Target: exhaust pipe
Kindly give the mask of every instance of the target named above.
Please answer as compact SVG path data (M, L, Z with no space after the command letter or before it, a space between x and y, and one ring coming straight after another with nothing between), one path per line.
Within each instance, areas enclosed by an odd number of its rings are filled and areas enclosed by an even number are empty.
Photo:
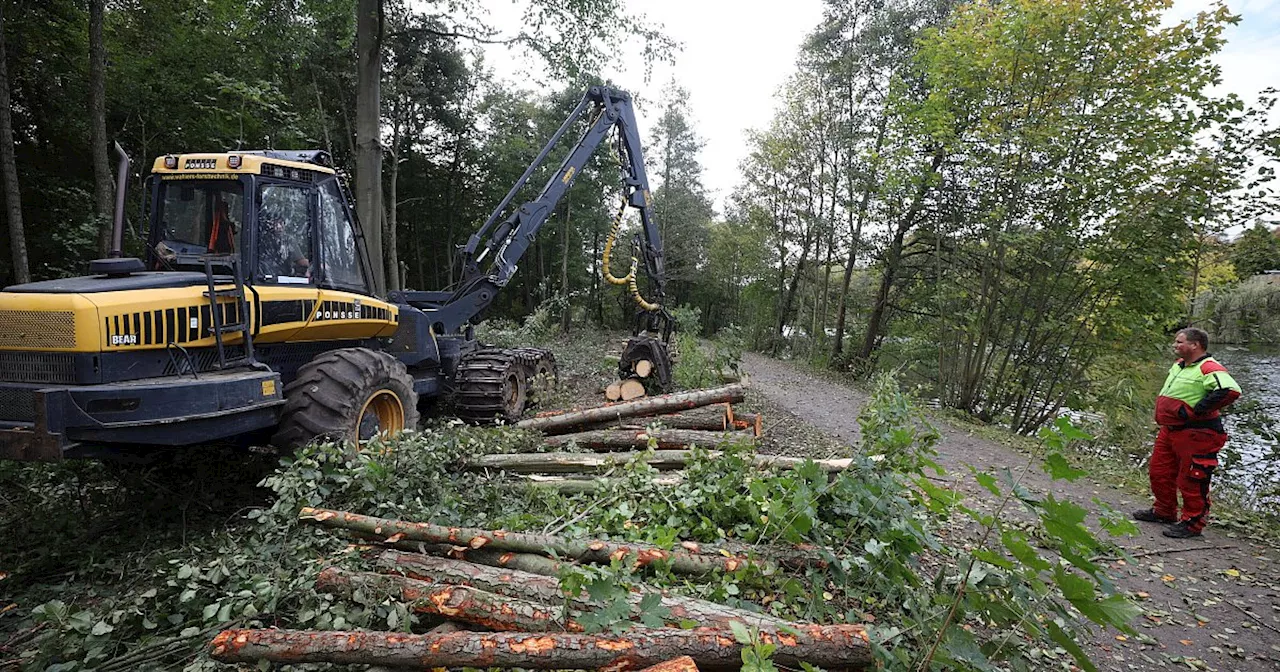
M122 256L122 244L124 221L124 214L129 168L132 161L117 140L114 144L115 150L119 157L117 168L116 191L116 199L113 223L112 246L109 257L118 258Z

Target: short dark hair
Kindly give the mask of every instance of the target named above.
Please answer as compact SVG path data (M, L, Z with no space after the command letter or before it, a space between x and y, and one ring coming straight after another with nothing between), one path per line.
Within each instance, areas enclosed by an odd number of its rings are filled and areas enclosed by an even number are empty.
M1183 335L1186 340L1197 343L1207 351L1209 347L1209 338L1207 332L1201 329L1194 327L1189 327L1180 330L1176 333Z

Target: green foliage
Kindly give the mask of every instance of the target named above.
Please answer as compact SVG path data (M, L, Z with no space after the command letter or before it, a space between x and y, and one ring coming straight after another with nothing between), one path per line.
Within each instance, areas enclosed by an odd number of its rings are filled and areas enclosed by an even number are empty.
M1197 300L1195 312L1212 331L1214 342L1237 343L1280 343L1280 277L1273 275L1257 275L1249 278L1234 286L1221 288L1201 295Z
M31 621L43 625L34 648L24 653L24 664L34 669L127 671L140 662L155 666L191 658L218 629L234 624L338 629L354 627L408 628L416 621L403 604L381 595L365 595L346 602L315 593L312 586L323 561L343 566L357 559L339 536L299 525L296 514L301 506L327 506L370 514L424 520L440 517L489 525L495 518L513 522L539 511L537 504L498 489L481 477L453 473L450 464L478 452L503 452L528 439L518 432L451 425L427 430L360 453L354 459L345 447L333 444L313 445L284 460L261 484L271 492L272 502L233 517L242 521L224 529L202 529L183 542L157 548L145 541L157 531L144 527L87 556L76 557L74 547L53 550L98 587L76 594L36 581L20 599L30 604L42 595L57 596L31 609ZM20 474L7 474L48 497L31 511L36 515L61 515L78 482L97 475L96 487L105 490L129 488L128 477L116 482L101 472L101 465L80 465L81 474L62 466L25 465ZM19 577L39 569L30 559L20 564L7 564ZM224 477L222 487L234 485L234 477ZM103 555L115 562L102 564Z
M671 311L679 326L673 340L673 381L678 389L693 389L720 386L724 375L739 375L744 344L740 331L732 326L723 329L711 340L700 339L701 309L682 305Z
M1230 256L1237 275L1243 279L1271 270L1280 270L1280 236L1260 222L1242 233L1232 244Z

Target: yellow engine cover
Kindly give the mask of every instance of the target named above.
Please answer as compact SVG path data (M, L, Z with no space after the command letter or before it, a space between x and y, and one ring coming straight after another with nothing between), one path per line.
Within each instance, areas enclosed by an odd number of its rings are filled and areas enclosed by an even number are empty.
M170 342L187 347L214 346L212 307L203 285L187 287L82 293L30 293L0 292L0 350L21 351L101 352L165 348ZM353 293L307 286L246 286L246 299L255 342L267 343L362 339L393 336L398 326L398 308L387 302ZM223 324L233 324L238 320L233 297L220 297L218 304ZM224 334L224 342L237 343L240 334Z

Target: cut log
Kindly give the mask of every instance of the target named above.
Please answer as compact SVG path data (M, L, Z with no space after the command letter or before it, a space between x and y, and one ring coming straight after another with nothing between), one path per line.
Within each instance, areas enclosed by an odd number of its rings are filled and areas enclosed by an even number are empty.
M718 431L665 429L657 431L625 430L599 430L551 436L544 438L543 445L555 448L563 448L571 444L598 452L609 452L648 448L652 439L658 449L682 449L694 445L711 448L730 443L737 444L754 444L755 434L748 431L728 432Z
M694 660L688 656L681 656L681 657L660 663L643 669L639 672L699 672Z
M582 427L581 432L602 429L643 429L648 425L658 424L667 429L681 429L711 431L723 431L729 428L727 407L731 406L726 403L692 409L678 413L615 419Z
M636 401L620 403L524 420L517 423L516 427L542 431L547 434L561 433L586 425L624 418L646 416L676 412L726 402L741 402L745 397L745 389L739 384L724 387L676 393L645 398Z
M619 392L623 401L630 401L644 396L646 392L643 384L639 379L629 378L620 382Z
M736 413L733 422L733 426L736 431L749 430L753 432L755 436L759 437L763 435L763 415L756 413Z
M563 495L570 495L600 492L610 486L615 479L605 478L580 478L534 474L522 475L529 487L540 490L548 490L557 492ZM655 485L665 487L677 485L684 480L681 472L670 472L656 477L651 482Z
M611 402L616 402L622 398L621 391L621 381L616 381L609 384L606 388L605 395L607 400Z
M321 571L314 585L318 592L349 598L357 591L378 595L396 595L416 612L438 615L453 620L482 626L495 631L534 632L557 631L581 632L585 629L567 613L564 607L508 596L502 596L470 586L428 582L406 577L363 572L351 572L331 567Z
M312 663L357 664L425 668L458 668L599 669L611 672L629 672L688 654L703 671L738 670L742 666L741 648L730 630L717 628L677 629L663 628L632 631L616 635L590 635L575 633L458 632L440 635L360 631L224 630L210 643L210 655L219 662L253 664L261 660L287 664ZM776 647L771 660L781 667L798 668L802 662L830 669L864 670L872 664L869 637L861 625L801 626L786 634L760 632L760 643Z
M642 359L635 362L633 366L633 369L636 375L641 378L647 378L652 371L653 367L652 362L646 359Z
M368 516L347 512L305 507L299 513L299 520L325 527L348 530L368 536L380 536L391 544L407 540L467 547L541 554L554 553L560 556L595 563L608 563L613 559L630 560L640 567L661 561L669 561L671 570L683 574L705 574L718 570L733 571L754 563L742 557L699 555L680 550L667 551L651 545L610 542L599 540L571 540L556 536L440 526L428 523L418 523Z
M583 597L569 597L563 592L558 578L515 570L490 567L462 561L387 550L377 558L379 570L399 572L426 585L445 584L468 586L493 594L528 602L548 605L568 603L570 608L582 612L598 609L601 605ZM735 608L696 598L668 594L646 587L637 587L626 597L631 609L630 618L637 621L642 614L641 602L648 593L660 595L660 605L668 610L668 625L677 628L682 621L692 621L704 626L728 627L732 620L752 627L776 630L793 624L768 615Z
M499 454L479 456L465 463L465 468L472 470L499 470L515 473L565 474L570 473L599 473L628 463L633 460L642 459L653 468L660 470L670 470L681 469L694 459L694 450L656 450L652 451L607 453L601 454L557 452L517 454ZM770 455L756 455L751 458L758 467L767 468L796 469L809 460L804 458ZM830 473L842 471L850 467L851 459L813 460L821 470ZM722 455L720 451L704 451L710 457L714 458Z

